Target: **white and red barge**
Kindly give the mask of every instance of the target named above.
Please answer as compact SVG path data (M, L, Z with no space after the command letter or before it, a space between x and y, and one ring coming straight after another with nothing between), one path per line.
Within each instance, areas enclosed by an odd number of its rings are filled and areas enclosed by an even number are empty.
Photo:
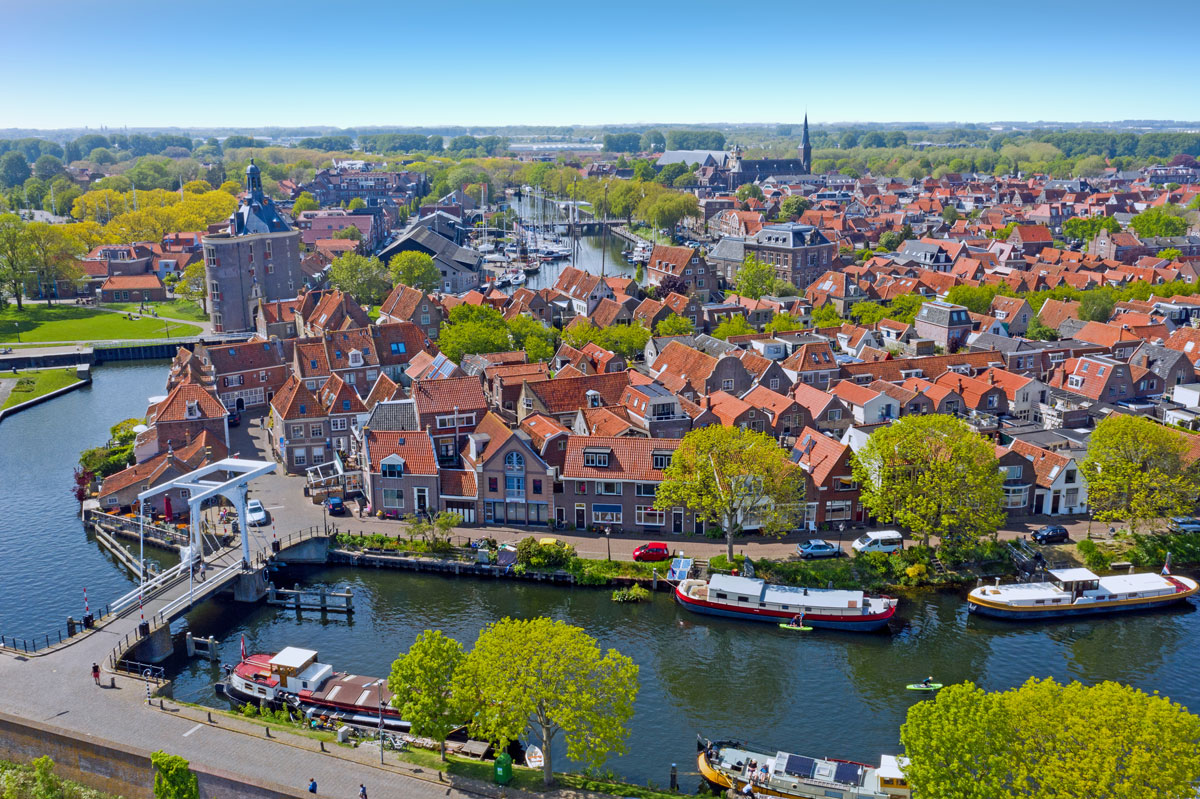
M272 706L287 706L300 710L310 719L322 716L345 723L376 727L380 723L381 705L384 727L389 730L407 732L410 726L391 705L391 692L383 679L334 671L330 665L319 662L317 651L294 647L287 647L275 654L259 653L247 655L237 666L227 667L227 680L218 686L218 692L239 703L266 703Z
M857 631L870 631L883 629L896 613L898 600L890 597L869 597L861 591L795 587L767 583L762 579L719 574L707 579L684 579L675 589L675 599L687 609L703 614L777 623L787 622L802 614L806 626Z

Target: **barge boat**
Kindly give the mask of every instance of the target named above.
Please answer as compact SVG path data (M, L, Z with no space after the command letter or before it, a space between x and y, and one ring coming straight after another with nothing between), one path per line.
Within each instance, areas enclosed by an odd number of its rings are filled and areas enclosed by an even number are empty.
M816 758L782 752L771 753L764 747L753 746L733 741L711 742L699 738L697 763L699 772L709 784L721 790L732 789L739 795L786 797L790 799L825 799L830 796L845 799L909 799L912 794L903 773L905 759L887 755L882 756L879 768L847 760Z
M680 604L696 613L775 623L786 622L802 615L806 626L857 631L872 631L884 628L895 614L898 600L890 597L868 597L862 591L795 587L770 584L761 579L719 574L707 579L685 579L676 587L675 597Z
M1046 581L976 587L968 595L968 610L976 614L1011 620L1037 620L1155 609L1175 604L1195 595L1200 587L1195 579L1172 575L1165 568L1163 574L1145 573L1098 576L1086 568L1048 570Z

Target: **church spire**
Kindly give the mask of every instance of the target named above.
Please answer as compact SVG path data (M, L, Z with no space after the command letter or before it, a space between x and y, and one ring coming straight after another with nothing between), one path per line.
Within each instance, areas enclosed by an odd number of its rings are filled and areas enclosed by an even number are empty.
M807 116L807 112L805 112L803 127L801 146L801 159L805 174L811 174L812 165L811 160L811 153L812 151L809 134L809 129Z

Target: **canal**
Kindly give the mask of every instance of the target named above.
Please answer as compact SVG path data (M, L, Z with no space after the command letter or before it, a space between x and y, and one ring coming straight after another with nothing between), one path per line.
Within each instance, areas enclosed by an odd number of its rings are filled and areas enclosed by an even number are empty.
M164 392L167 361L108 364L93 370L93 383L10 417L0 424L0 506L6 510L0 529L0 633L33 639L63 628L68 614L79 621L84 613L83 591L86 587L92 612L136 584L129 574L117 565L115 558L90 539L78 517L78 506L70 495L73 469L82 450L107 443L110 427L125 418L145 416L148 398Z
M333 567L288 571L277 582L352 588L357 612L351 617L212 603L188 615L191 631L223 640L223 660L236 660L242 634L250 651L276 651L289 644L316 649L335 669L386 677L393 659L425 628L439 629L470 647L482 626L506 616L526 618L544 615L578 625L601 642L630 656L640 668L640 689L626 754L607 765L628 780L666 784L672 761L684 772L694 772L694 736L741 738L790 751L878 763L879 754L898 752L898 731L908 708L922 696L903 687L928 675L948 684L971 679L988 689L1010 689L1033 675L1088 682L1113 680L1162 693L1192 708L1200 707L1194 655L1200 645L1200 616L1192 604L1160 613L1022 626L968 616L960 594L925 592L906 597L890 634L782 631L776 627L693 615L674 604L665 592L640 605L614 604L607 590ZM211 685L221 677L219 664L179 659L168 668L176 675L176 699L220 704ZM698 778L687 776L682 787L694 789Z

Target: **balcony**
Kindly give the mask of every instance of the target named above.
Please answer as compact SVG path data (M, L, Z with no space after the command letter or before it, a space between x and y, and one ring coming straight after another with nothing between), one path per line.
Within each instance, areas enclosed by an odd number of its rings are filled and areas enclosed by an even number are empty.
M955 416L965 422L974 432L982 434L991 434L997 432L1001 425L999 417L993 414L971 409L964 411L957 412Z

